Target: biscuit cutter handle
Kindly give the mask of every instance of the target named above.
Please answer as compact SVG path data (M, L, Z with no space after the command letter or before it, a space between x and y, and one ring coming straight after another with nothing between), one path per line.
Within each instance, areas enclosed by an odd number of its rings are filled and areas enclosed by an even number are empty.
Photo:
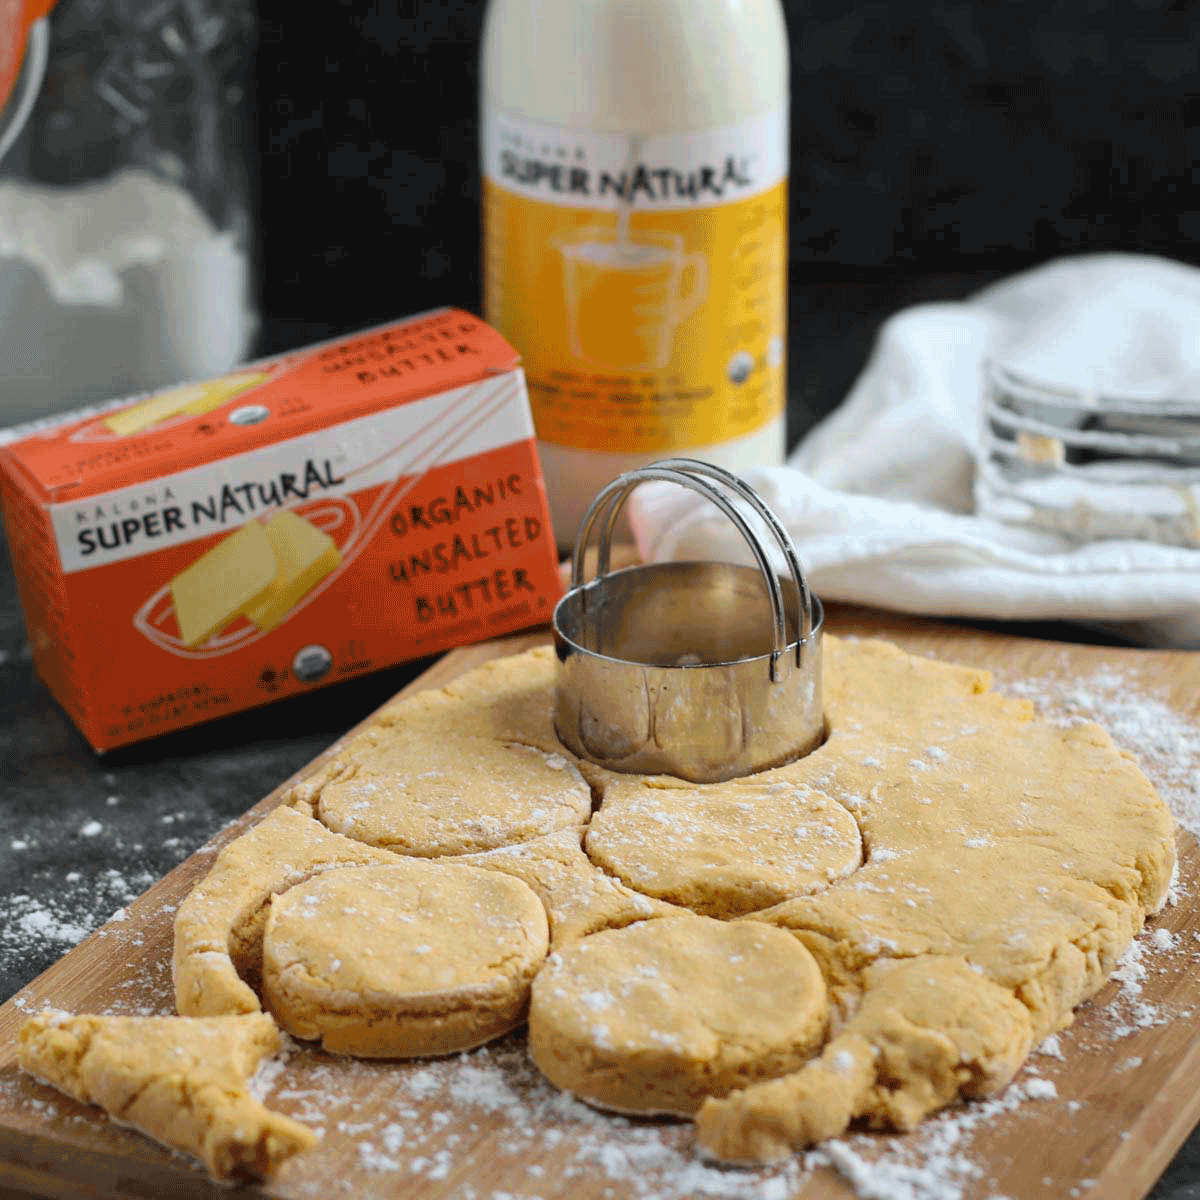
M765 545L730 495L745 502L766 525L785 558L797 590L799 628L795 646L796 667L802 667L804 652L812 637L812 604L809 590L792 538L770 508L749 485L725 469L690 458L670 458L621 474L597 494L585 514L574 546L572 566L572 590L584 586L585 556L596 526L600 524L595 582L601 582L609 574L613 533L618 515L638 484L655 480L675 483L690 488L712 502L736 527L753 554L764 580L770 602L773 630L773 647L770 657L770 679L778 682L780 660L789 647L786 610L780 585Z

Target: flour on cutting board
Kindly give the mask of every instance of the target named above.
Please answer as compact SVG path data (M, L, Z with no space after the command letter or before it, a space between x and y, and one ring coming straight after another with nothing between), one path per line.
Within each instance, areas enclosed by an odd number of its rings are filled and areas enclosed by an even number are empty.
M268 1097L269 1103L325 1128L325 1143L350 1137L369 1180L344 1181L344 1194L394 1194L402 1181L415 1185L444 1179L474 1154L481 1127L501 1119L503 1132L498 1142L488 1142L489 1168L497 1190L457 1185L455 1194L466 1200L493 1200L502 1195L529 1200L540 1197L539 1179L553 1175L556 1194L564 1181L605 1179L614 1186L612 1193L635 1200L681 1200L685 1197L724 1197L742 1200L787 1200L808 1172L799 1158L772 1169L748 1171L711 1166L694 1157L689 1126L680 1122L642 1122L595 1111L545 1082L527 1057L521 1037L510 1037L479 1050L398 1073L379 1063L311 1061ZM329 1189L326 1181L306 1183L298 1169L292 1177L299 1192L316 1196ZM364 1121L361 1097L364 1087L372 1092L378 1117ZM552 1168L533 1160L547 1153L556 1158Z
M303 1051L273 1076L266 1099L271 1105L321 1130L328 1149L347 1138L361 1175L331 1185L345 1195L392 1195L400 1188L442 1181L486 1153L495 1188L481 1189L455 1184L464 1200L540 1200L539 1179L604 1181L609 1194L635 1200L680 1200L705 1197L729 1200L783 1200L796 1195L811 1172L822 1167L837 1172L863 1200L963 1200L970 1194L1002 1199L973 1141L999 1119L1029 1123L1032 1138L1052 1103L1061 1104L1072 1117L1086 1109L1065 1078L1071 1059L1146 1028L1136 1018L1145 979L1155 969L1190 970L1200 951L1152 931L1137 941L1116 973L1116 1000L1090 1006L1087 1038L1077 1026L1046 1039L1035 1058L1000 1096L933 1115L909 1136L851 1134L773 1167L748 1170L714 1166L697 1158L687 1123L630 1119L594 1110L548 1084L529 1061L519 1034L451 1059L401 1066L333 1058ZM298 1168L287 1180L302 1195L317 1197L331 1188L328 1180L307 1180ZM1119 1061L1123 1075L1141 1068L1142 1056L1128 1054ZM483 1142L499 1117L502 1136ZM1082 1195L1087 1185L1082 1181L1063 1195Z
M994 1200L1021 1200L1005 1197L992 1186L981 1157L973 1154L973 1139L1000 1118L1040 1122L1046 1112L1038 1102L1061 1101L1071 1117L1087 1107L1053 1080L1042 1075L1041 1070L1065 1071L1073 1058L1107 1046L1111 1052L1112 1042L1173 1018L1191 1015L1185 1011L1166 1012L1142 1000L1142 985L1149 971L1168 965L1156 960L1158 955L1177 952L1177 945L1167 946L1151 932L1133 943L1114 975L1121 988L1113 1000L1088 1005L1093 1021L1086 1037L1077 1025L1043 1040L1017 1079L999 1096L931 1115L911 1137L852 1135L831 1141L803 1156L806 1167L827 1166L837 1171L854 1189L860 1200L962 1200L973 1193ZM1120 1061L1115 1069L1131 1073L1144 1064L1142 1057L1131 1054ZM1061 1194L1071 1198L1085 1194L1092 1181L1084 1180ZM1180 970L1190 969L1178 960L1170 965ZM1190 954L1190 961L1200 961L1200 955Z
M81 941L113 914L123 912L124 907L154 882L154 875L142 872L129 878L114 869L97 873L87 884L78 872L69 872L65 879L66 885L51 899L38 900L28 894L18 893L4 898L0 905L0 959L11 957L15 960L44 949L47 943L54 944L64 952Z
M461 1188L463 1200L496 1200L503 1196L539 1200L538 1180L549 1173L558 1181L604 1179L613 1194L635 1200L678 1200L704 1196L732 1200L788 1200L815 1167L829 1167L841 1174L865 1200L961 1200L968 1185L985 1181L985 1171L969 1155L975 1131L1002 1115L1037 1123L1039 1103L1057 1098L1056 1084L1028 1069L1001 1097L933 1117L902 1144L892 1136L851 1135L774 1167L750 1170L712 1166L695 1157L688 1125L676 1122L643 1122L597 1112L547 1084L530 1063L518 1039L509 1038L492 1046L406 1071L389 1071L386 1065L312 1058L294 1063L296 1070L277 1077L267 1102L322 1130L327 1145L348 1137L368 1178L334 1184L347 1194L393 1194L400 1180L413 1185L441 1180L472 1158L484 1118L501 1117L504 1133L499 1142L488 1142L489 1168L502 1190ZM297 1169L293 1186L302 1194L316 1196L329 1189L328 1180L305 1180ZM363 1091L371 1093L377 1117L364 1120ZM551 1169L534 1160L548 1153L556 1159Z

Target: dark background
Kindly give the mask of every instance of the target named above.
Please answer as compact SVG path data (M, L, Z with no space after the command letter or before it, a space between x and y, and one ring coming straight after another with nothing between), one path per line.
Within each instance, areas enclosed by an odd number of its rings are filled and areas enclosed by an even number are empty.
M791 440L842 398L860 368L881 319L909 302L961 297L990 280L1059 255L1111 250L1144 251L1200 264L1200 209L1196 204L1200 147L1200 0L943 0L921 4L785 0L792 64L789 421ZM50 182L78 181L130 160L155 170L184 163L183 181L219 224L244 228L254 255L262 323L255 351L264 355L442 304L479 308L478 58L485 0L317 0L58 0L51 67L26 135L6 160L4 169ZM219 121L196 117L205 101L224 105ZM205 30L215 22L222 30L208 47Z
M914 5L784 0L791 45L791 435L837 401L853 379L881 315L913 300L956 297L993 278L1061 254L1119 249L1151 252L1200 263L1200 213L1195 204L1200 156L1200 92L1197 87L1200 5L1182 0L992 0ZM254 81L262 222L259 230L264 352L441 303L477 307L479 294L477 122L478 46L484 0L411 0L392 6L337 3L307 10L263 0Z

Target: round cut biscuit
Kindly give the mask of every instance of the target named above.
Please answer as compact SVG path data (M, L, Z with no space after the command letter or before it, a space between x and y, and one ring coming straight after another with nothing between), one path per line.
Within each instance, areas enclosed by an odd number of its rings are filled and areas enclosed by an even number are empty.
M320 1039L325 1050L364 1057L415 1057L451 1053L477 1046L510 1030L524 1019L532 978L548 953L548 926L544 908L532 889L515 877L468 866L411 860L402 863L337 869L310 879L273 898L263 938L263 1003L286 1031L303 1040Z
M824 1039L829 1015L825 985L815 961L798 940L773 927L751 922L729 923L690 914L649 920L622 929L598 932L551 956L534 981L529 1016L529 1049L534 1062L551 1082L598 1107L626 1113L692 1115L708 1096L722 1096L747 1084L793 1071L808 1060Z
M315 813L329 829L361 842L413 856L438 857L481 852L519 843L562 828L581 828L591 814L591 790L570 758L530 746L447 731L437 737L427 730L398 727L387 731L346 771L321 789Z
M613 779L606 788L602 806L591 822L585 845L589 858L628 886L644 894L716 918L736 917L826 888L862 865L863 849L858 825L849 811L837 801L802 782L769 773L737 781L691 786L642 778Z

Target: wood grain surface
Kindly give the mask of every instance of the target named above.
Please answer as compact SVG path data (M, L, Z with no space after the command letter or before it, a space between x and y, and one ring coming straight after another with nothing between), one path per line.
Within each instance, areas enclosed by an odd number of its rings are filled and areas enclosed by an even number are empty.
M520 1032L470 1055L422 1063L361 1063L298 1049L270 1082L270 1105L323 1128L322 1145L287 1164L271 1185L233 1193L289 1198L413 1196L469 1200L595 1200L725 1195L757 1200L830 1200L855 1194L841 1174L798 1157L784 1167L760 1172L717 1170L692 1156L690 1126L683 1122L626 1120L593 1112L545 1084L528 1062ZM1034 1056L1030 1070L1055 1085L1057 1096L968 1106L905 1137L861 1135L851 1140L859 1169L869 1169L879 1195L925 1195L941 1196L1135 1200L1149 1189L1200 1116L1200 857L1193 837L1181 833L1180 900L1152 919L1142 939L1145 979L1108 984L1059 1039L1062 1057ZM0 1197L138 1198L229 1196L189 1162L20 1074L15 1065L15 1035L23 1016L47 1006L78 1012L162 1014L172 1011L170 953L174 908L209 867L217 850L276 806L286 783L261 802L0 1008ZM992 669L1000 686L1024 684L1054 712L1101 688L1116 704L1148 702L1145 713L1162 712L1198 735L1132 747L1155 782L1184 787L1199 764L1184 760L1200 742L1200 654L1122 650L1037 641L836 606L827 621L832 633L882 636L913 652ZM451 652L411 686L434 687L479 663L547 640L544 631Z

